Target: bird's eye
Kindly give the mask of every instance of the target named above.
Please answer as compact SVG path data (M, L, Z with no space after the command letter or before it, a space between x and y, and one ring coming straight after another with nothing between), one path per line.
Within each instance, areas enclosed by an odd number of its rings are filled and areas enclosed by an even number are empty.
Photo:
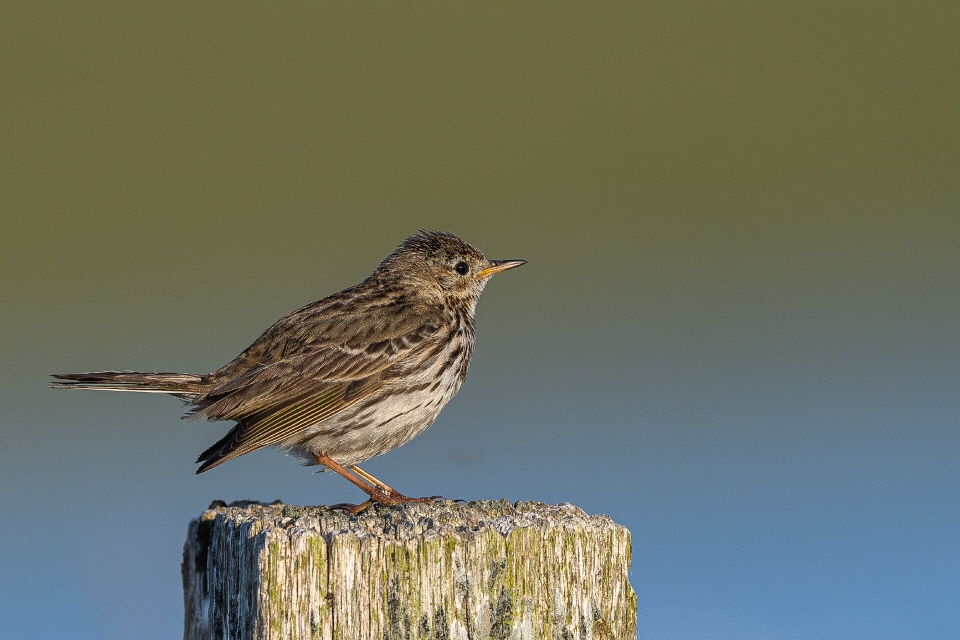
M458 274L462 275L466 275L469 271L469 267L466 263L461 261L457 263L454 267L454 269Z

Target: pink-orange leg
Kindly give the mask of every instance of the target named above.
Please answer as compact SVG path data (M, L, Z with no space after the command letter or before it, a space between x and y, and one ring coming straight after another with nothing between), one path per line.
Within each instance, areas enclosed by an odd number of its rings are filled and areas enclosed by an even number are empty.
M385 492L394 495L401 496L401 494L391 487L368 472L365 471L356 465L352 465L347 468L370 484L378 487Z
M411 498L401 494L373 476L354 465L347 469L325 454L314 453L317 462L334 471L365 492L371 499L359 505L352 505L346 510L353 515L358 514L373 504L377 503L388 506L392 506L408 502L425 503L432 502L440 497Z

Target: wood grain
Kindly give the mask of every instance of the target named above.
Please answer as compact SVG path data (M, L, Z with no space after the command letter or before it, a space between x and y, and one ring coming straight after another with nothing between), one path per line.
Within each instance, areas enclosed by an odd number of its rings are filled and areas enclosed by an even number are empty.
M188 640L222 639L426 640L511 639L602 640L635 638L637 599L628 579L631 556L630 532L606 516L589 516L571 504L549 505L533 502L481 501L463 504L446 501L388 508L374 507L356 517L322 507L299 507L281 504L215 503L190 525L184 550L185 636Z

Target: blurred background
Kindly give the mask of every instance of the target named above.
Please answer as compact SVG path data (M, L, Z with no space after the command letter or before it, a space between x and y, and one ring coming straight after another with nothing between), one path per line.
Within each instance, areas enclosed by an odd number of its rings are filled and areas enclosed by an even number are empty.
M960 68L960 3L818 2L177 4L163 7L125 3L5 3L0 11L0 396L3 408L0 454L0 636L43 638L177 638L182 632L180 556L188 522L214 500L258 499L310 505L362 500L361 493L334 475L315 475L276 451L262 450L195 477L193 459L230 425L179 422L180 403L164 396L47 390L49 373L110 369L207 372L232 359L280 315L364 279L399 242L421 228L454 231L495 258L525 258L530 264L493 280L478 307L478 346L466 384L429 432L365 467L408 494L575 503L591 513L607 513L633 532L632 582L640 597L641 639L943 639L960 637Z

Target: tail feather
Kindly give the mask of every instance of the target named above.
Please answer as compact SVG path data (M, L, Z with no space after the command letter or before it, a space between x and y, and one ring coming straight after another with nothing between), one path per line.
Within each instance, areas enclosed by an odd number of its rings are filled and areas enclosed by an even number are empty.
M189 396L203 393L206 388L203 377L195 374L177 373L147 373L128 371L103 371L97 372L70 374L52 374L52 377L64 382L51 382L51 388L108 390L113 391L146 392L165 393L181 396Z

